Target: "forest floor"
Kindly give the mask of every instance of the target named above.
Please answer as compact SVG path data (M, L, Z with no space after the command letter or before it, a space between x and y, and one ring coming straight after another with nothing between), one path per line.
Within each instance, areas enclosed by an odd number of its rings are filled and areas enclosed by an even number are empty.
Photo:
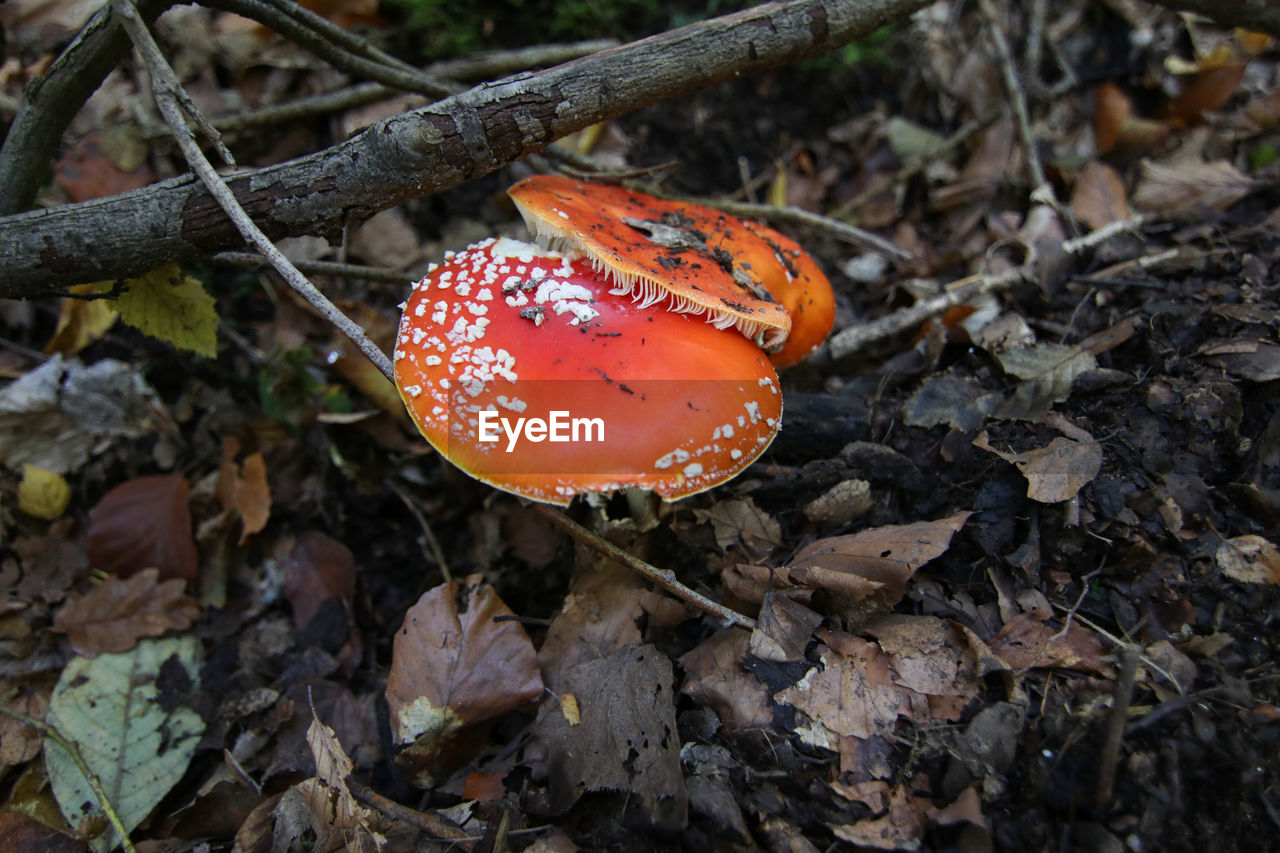
M7 706L52 728L0 718L0 826L16 850L77 850L111 829L53 730L94 759L112 738L103 785L139 850L831 850L1253 851L1277 848L1280 825L1280 222L1280 54L1273 42L1132 4L1075 2L1055 6L1036 40L1025 18L985 19L980 4L939 4L854 54L733 82L614 121L582 149L614 167L653 168L653 186L679 194L788 203L867 227L912 253L895 263L820 230L777 223L815 256L838 294L835 337L811 359L781 373L786 408L782 433L762 459L731 483L674 504L575 503L569 515L757 623L735 628L674 599L562 532L531 506L470 479L431 453L377 374L278 282L218 263L187 270L217 302L216 357L191 354L94 315L86 302L0 304L1 481L0 688ZM341 259L420 274L426 263L492 233L523 233L504 189L532 168L523 164L375 217L342 246ZM164 43L209 112L334 86L332 73L277 41L250 53L236 46L265 35L188 6ZM134 75L117 74L84 113L56 166L49 204L119 191L182 169L121 110L138 95ZM246 165L316 150L410 99L229 138ZM318 276L318 284L389 348L405 285ZM978 292L939 319L849 345L857 330L965 279ZM35 67L44 45L10 20L10 61ZM112 398L116 410L50 408L50 395ZM298 259L337 259L325 240L294 239L285 248ZM1009 88L995 30L1014 46L1019 85ZM37 483L19 459L57 473Z

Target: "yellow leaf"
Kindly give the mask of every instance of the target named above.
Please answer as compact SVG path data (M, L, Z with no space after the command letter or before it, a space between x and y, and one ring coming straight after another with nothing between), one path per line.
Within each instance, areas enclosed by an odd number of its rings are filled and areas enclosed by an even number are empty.
M118 315L111 302L103 299L93 300L73 298L63 298L55 331L45 348L46 354L59 353L65 356L75 355L105 334L117 320ZM76 285L70 288L72 292L86 294L104 292L110 288L110 283Z
M207 293L197 279L183 275L178 265L166 265L128 282L126 290L116 305L122 320L146 334L172 344L177 347L210 357L216 357L216 332L218 319L215 308L215 299Z
M22 511L37 518L52 520L62 515L68 505L70 497L70 489L65 479L59 474L47 471L26 463L23 467L23 478L18 489L19 506Z
M560 697L560 705L561 711L567 723L571 726L576 726L580 724L581 719L579 706L575 695L570 692Z

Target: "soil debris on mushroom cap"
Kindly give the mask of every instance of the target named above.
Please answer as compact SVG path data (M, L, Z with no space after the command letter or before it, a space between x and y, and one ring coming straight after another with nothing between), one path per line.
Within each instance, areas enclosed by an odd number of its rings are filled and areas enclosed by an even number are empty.
M506 238L486 240L447 258L412 288L398 332L394 356L396 387L422 433L447 459L478 480L529 499L566 506L576 494L640 486L671 500L700 492L735 476L766 450L780 426L783 399L774 369L761 349L736 332L616 293L588 261ZM558 416L562 439L550 434ZM535 420L543 423L541 430L528 431Z
M538 242L554 250L583 252L613 284L614 292L632 297L642 307L662 302L672 311L704 316L709 323L721 328L733 327L769 351L781 348L792 327L791 316L774 291L785 283L787 271L775 260L771 269L764 261L776 254L756 232L746 227L740 219L708 207L662 199L617 186L584 182L551 175L534 175L519 182L508 191ZM737 261L745 244L754 263L744 265Z

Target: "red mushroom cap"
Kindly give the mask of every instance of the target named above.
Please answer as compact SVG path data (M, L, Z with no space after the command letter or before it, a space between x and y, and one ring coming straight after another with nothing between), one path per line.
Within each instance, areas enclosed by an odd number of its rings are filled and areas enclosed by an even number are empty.
M427 440L449 460L480 481L530 499L564 506L577 494L639 485L672 500L706 490L736 475L766 449L780 426L782 399L775 371L761 350L738 333L614 293L589 262L504 238L488 240L452 255L415 286L406 303L394 354L396 384L410 413Z
M810 354L826 339L834 323L835 309L834 294L828 279L810 255L791 239L767 226L750 220L742 220L742 224L759 238L773 255L748 256L744 249L737 257L737 262L751 267L760 274L763 286L788 312L791 318L791 331L782 348L770 353L770 360L777 367L784 367L798 362Z
M536 238L551 249L581 251L613 282L615 289L645 306L664 301L671 311L706 315L707 321L721 328L732 326L768 350L780 348L791 327L791 317L762 283L760 273L736 262L739 241L750 242L758 259L773 254L738 218L703 206L657 198L618 186L582 182L557 176L535 175L520 181L508 191Z

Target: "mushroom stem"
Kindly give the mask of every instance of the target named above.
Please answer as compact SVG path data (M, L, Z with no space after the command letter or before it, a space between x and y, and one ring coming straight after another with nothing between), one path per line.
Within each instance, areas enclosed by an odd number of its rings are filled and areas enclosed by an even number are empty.
M673 572L656 567L619 548L570 518L559 510L544 504L536 503L532 506L545 518L583 544L637 572L650 581L690 604L721 619L728 625L739 625L754 630L757 624L755 620L714 601L679 582Z

